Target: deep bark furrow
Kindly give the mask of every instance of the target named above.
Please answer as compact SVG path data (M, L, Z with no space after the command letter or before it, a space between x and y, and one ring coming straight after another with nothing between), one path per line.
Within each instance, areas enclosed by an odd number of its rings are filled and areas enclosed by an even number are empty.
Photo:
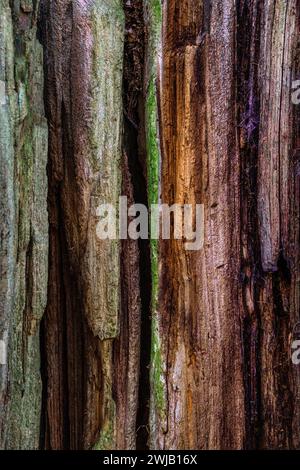
M47 385L46 410L47 435L46 442L50 449L105 447L114 442L115 412L112 394L112 353L113 339L119 334L119 244L115 241L99 241L96 234L97 210L99 204L108 202L116 204L120 193L121 127L122 123L121 88L123 48L123 13L121 4L116 0L112 6L107 0L85 3L65 1L42 2L40 26L44 48L46 84L45 97L49 130L49 177L50 263L48 299L44 328ZM114 122L114 132L106 135L110 122ZM104 69L105 60L114 72L108 76L109 69ZM105 274L101 268L107 264L111 267ZM112 89L114 93L112 100L109 93Z

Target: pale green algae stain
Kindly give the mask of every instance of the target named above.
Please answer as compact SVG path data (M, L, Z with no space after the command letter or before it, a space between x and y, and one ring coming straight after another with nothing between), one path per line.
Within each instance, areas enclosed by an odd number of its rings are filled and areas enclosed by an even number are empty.
M16 218L14 186L14 138L13 125L15 105L14 80L13 72L14 68L13 53L13 34L10 8L8 1L0 0L0 185L1 189L0 206L1 231L0 244L0 338L8 349L9 340L9 334L11 322L11 313L13 309L14 289L15 251L15 242ZM5 403L9 378L8 364L0 364L0 406L3 430L7 425L9 412L9 402ZM4 449L6 436L0 435L0 448Z
M93 205L97 206L102 203L110 203L117 207L121 193L121 164L122 152L121 141L123 121L122 83L123 77L123 58L125 19L122 0L95 0L90 13L93 42L91 87L92 91L91 100L91 123L89 137L89 145L90 149L89 162L96 178L92 190ZM102 357L104 381L104 388L103 421L97 442L93 447L94 450L113 450L116 445L116 406L112 396L112 372L111 368L113 339L119 334L119 322L118 318L120 297L120 244L118 240L113 240L102 248L99 278L103 277L103 281L100 285L99 295L103 300L101 315L97 320L102 326L99 336L102 344ZM103 265L110 266L110 271L103 273ZM107 291L107 284L111 288Z
M102 426L99 432L99 436L96 442L92 448L92 450L114 450L116 447L116 428L117 424L116 419L116 405L112 397L112 360L113 340L107 340L102 342L101 348L101 352L103 368L103 413L104 417Z
M158 121L157 84L158 57L161 39L162 9L161 0L145 0L145 20L148 30L147 59L147 72L148 80L147 85L146 108L146 136L147 158L148 184L148 198L149 206L159 203L160 175L160 151ZM151 307L152 315L151 338L150 379L151 387L150 410L150 437L151 445L156 446L152 438L155 434L155 429L157 425L157 417L163 423L166 417L166 389L164 377L164 367L161 350L158 313L159 273L158 259L159 247L159 241L151 238L150 244L151 254L151 270L152 280Z
M159 248L159 241L151 238L150 242L151 258L151 273L152 283L151 302L152 320L151 343L151 385L154 396L155 406L159 414L163 417L165 406L165 394L163 376L163 369L159 333L159 324L157 316L159 281L158 252ZM159 200L159 179L160 153L157 126L157 106L155 77L151 77L147 98L146 107L146 126L148 165L148 169L149 207L152 204L158 204Z

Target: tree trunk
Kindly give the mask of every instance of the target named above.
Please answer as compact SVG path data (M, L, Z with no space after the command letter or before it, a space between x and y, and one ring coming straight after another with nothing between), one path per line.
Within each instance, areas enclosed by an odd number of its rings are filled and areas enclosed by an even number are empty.
M300 448L300 369L290 358L300 313L300 105L294 100L296 83L300 78L300 0L78 0L0 1L0 158L1 212L0 355L1 382L0 409L1 448L13 449L288 449ZM204 245L201 250L187 251L186 240L155 238L152 226L150 240L117 239L101 241L97 234L100 204L111 204L118 210L119 196L126 196L128 205L179 204L204 205Z

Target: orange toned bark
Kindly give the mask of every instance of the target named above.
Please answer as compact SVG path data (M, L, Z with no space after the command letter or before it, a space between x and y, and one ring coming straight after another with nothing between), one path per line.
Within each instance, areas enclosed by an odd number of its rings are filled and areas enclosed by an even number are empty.
M161 88L162 176L162 201L169 203L203 203L205 207L205 246L202 252L185 252L183 242L162 242L160 254L162 260L160 298L161 333L166 371L167 391L167 415L157 439L160 448L242 448L245 436L244 394L241 335L242 293L239 277L240 262L239 235L239 155L235 128L236 119L234 77L235 58L233 46L234 36L234 10L232 2L215 2L212 8L207 4L198 7L192 2L169 2L164 7L163 59Z
M153 446L161 448L237 449L248 448L299 448L298 413L299 372L291 361L291 340L294 325L299 321L299 174L299 111L291 102L291 84L299 72L299 2L263 2L205 1L201 2L168 0L164 4L160 98L161 113L160 124L162 146L161 195L164 203L203 203L205 207L205 242L203 251L188 253L180 241L160 242L160 286L158 307L159 329L165 385L164 404L157 404L153 430Z

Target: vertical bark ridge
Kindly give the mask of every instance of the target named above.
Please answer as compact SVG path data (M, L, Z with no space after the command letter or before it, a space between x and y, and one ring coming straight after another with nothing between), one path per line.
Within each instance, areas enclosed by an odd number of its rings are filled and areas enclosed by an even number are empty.
M120 317L120 337L114 341L114 397L116 401L116 405L118 420L118 425L116 431L116 448L122 450L131 450L136 448L137 430L137 414L139 399L140 357L141 302L140 295L140 261L138 241L132 240L122 240L121 263L121 290L122 299ZM126 152L123 156L122 172L123 174L122 187L122 195L127 196L129 206L134 203L133 186Z
M115 406L112 396L112 368L113 340L119 333L119 307L120 297L119 274L120 259L118 241L97 239L97 209L100 203L110 203L117 207L121 181L120 173L122 116L121 93L123 47L123 9L120 1L109 2L105 0L72 2L65 0L51 2L42 2L41 20L45 60L46 92L45 96L49 131L49 159L48 170L49 178L50 262L47 312L44 323L46 392L46 447L52 449L76 449L89 448L94 445L98 448L110 447L115 440ZM113 121L114 129L107 132ZM110 266L107 271L103 272L103 266Z
M205 246L203 252L186 252L181 241L161 242L159 259L164 260L161 268L159 303L160 332L166 384L166 420L157 434L156 446L166 448L241 448L244 442L245 428L241 333L241 289L238 281L240 261L239 236L239 156L236 138L235 116L235 88L234 83L235 51L234 47L235 15L233 2L201 3L168 1L164 5L162 77L161 81L162 135L162 203L204 203L206 209L205 232Z
M299 233L293 222L299 217L299 209L295 184L295 166L292 160L294 142L299 130L293 124L296 111L291 99L294 63L297 56L297 38L299 34L299 1L290 2L277 2L264 9L261 26L260 77L262 81L260 88L261 111L260 118L258 169L258 206L263 284L259 296L262 327L260 344L261 352L261 383L262 405L261 413L262 431L260 446L266 448L296 448L299 444L299 432L291 433L293 420L297 419L299 410L294 407L299 379L290 359L290 339L294 326L299 320L299 309L295 309L294 299L299 299L299 292L296 286L299 272Z
M254 448L258 445L261 428L261 396L260 392L261 384L261 374L259 360L259 346L261 326L260 310L258 299L259 291L262 284L260 264L260 244L258 226L257 199L257 171L259 128L260 104L258 89L259 85L258 75L259 71L260 31L261 13L262 5L258 2L239 2L237 9L237 89L239 106L237 118L241 165L241 251L242 257L241 276L243 288L243 301L245 314L242 327L244 374L245 389L246 433L245 448ZM250 33L245 35L245 30Z

